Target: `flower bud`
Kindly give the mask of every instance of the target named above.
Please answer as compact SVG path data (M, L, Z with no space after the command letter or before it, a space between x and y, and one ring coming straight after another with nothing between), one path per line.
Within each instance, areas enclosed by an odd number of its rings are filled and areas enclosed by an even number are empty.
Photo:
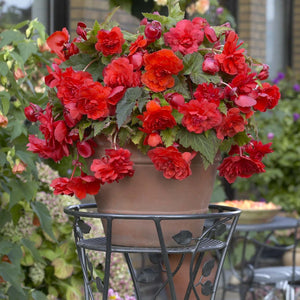
M206 38L210 41L208 42L215 43L218 39L215 32L215 31L212 27L208 26L207 25L204 29L204 31Z
M140 22L141 27L143 25L147 25L148 23L148 22L147 18L143 18Z
M26 170L26 166L28 166L21 161L17 161L13 167L12 169L12 173L15 174L21 174Z
M77 150L80 156L87 158L93 155L94 153L94 149L93 149L91 141L84 141L80 142L77 142Z
M269 132L267 135L267 138L270 140L272 140L274 137L275 136L273 132Z
M263 64L263 67L259 74L257 76L258 79L262 80L266 80L269 76L269 66L267 64Z
M174 109L178 109L179 106L184 104L185 103L185 99L184 98L181 94L177 93L169 93L164 96L166 100Z
M160 38L162 32L161 23L155 20L150 23L147 24L145 28L145 35L147 39L149 42L153 42Z
M202 67L203 71L207 73L212 74L212 75L216 73L220 70L218 63L214 58L210 57L206 57L203 62Z
M8 122L8 118L0 113L0 127L5 128L7 127Z
M21 68L17 68L14 72L14 76L15 80L17 80L25 77L26 75L27 74L23 72Z
M87 27L85 23L81 22L78 22L77 25L76 33L85 40L87 40L87 32L86 34L85 28Z
M32 103L30 103L30 105L24 108L24 112L27 119L32 122L37 122L39 114L43 111L41 107L39 105Z
M133 69L136 70L142 69L141 68L143 64L143 54L140 52L136 52L136 53L130 56L129 57L130 64L134 65L133 66Z
M222 7L218 7L216 10L216 14L219 15L220 15L224 12L224 8Z
M162 143L162 140L159 134L157 133L152 133L148 136L147 143L148 145L152 147L156 147L158 145Z

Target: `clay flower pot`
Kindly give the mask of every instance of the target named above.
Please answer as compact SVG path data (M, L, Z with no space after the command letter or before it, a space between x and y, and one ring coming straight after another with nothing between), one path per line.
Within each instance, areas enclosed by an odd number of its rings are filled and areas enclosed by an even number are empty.
M182 181L170 179L166 179L161 172L157 171L148 156L142 154L133 144L126 147L132 154L131 159L134 163L135 173L133 177L127 177L118 182L102 186L99 193L95 197L99 213L136 214L156 215L169 214L198 214L207 212L213 189L218 162L210 166L205 170L199 153L193 160L191 165L192 175ZM159 246L159 243L154 222L150 220L114 220L112 227L112 243L116 245L131 246L152 247ZM202 220L169 220L167 221L162 221L162 228L165 241L167 246L179 246L171 237L183 230L187 230L193 233L193 237L197 237L201 234L203 222ZM110 147L104 138L97 139L98 149L94 157L103 155L104 149Z

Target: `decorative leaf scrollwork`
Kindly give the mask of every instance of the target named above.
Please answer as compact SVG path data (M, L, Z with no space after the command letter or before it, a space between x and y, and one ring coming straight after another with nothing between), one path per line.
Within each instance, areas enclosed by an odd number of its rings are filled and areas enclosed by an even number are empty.
M147 269L142 270L140 274L137 277L137 281L141 283L149 283L154 282L157 277L158 274L155 272L150 268L145 268Z
M160 264L162 261L162 255L159 253L150 253L148 256L151 263L154 264Z
M222 224L219 224L216 226L215 233L216 236L220 236L226 232L226 225L224 223L220 223Z
M204 265L202 269L202 275L205 277L209 276L211 272L214 267L215 263L214 259L210 259L212 260L207 261Z
M95 282L96 280L96 285L99 292L103 292L104 288L104 286L102 280L98 277L96 277Z
M177 244L182 245L187 245L191 243L192 239L192 233L190 231L184 230L186 231L181 231L177 234L172 237L176 242Z
M210 282L209 280L205 282L202 286L201 290L203 295L207 296L211 294L212 294L213 290L213 286L211 280Z
M83 234L88 234L90 232L91 228L91 227L82 220L79 220L78 223L78 225Z

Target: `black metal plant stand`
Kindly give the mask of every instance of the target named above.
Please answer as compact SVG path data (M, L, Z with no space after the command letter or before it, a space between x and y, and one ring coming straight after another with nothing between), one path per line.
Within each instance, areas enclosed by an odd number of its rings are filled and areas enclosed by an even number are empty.
M241 211L235 208L216 205L210 205L208 214L176 215L136 215L102 214L95 212L96 203L69 206L64 210L66 214L74 216L74 234L79 258L83 271L85 296L86 300L94 299L93 292L93 285L97 287L98 291L103 294L103 300L108 300L111 253L116 252L123 253L125 257L133 282L135 290L135 295L137 300L153 299L157 300L166 295L166 289L169 296L163 299L182 300L177 298L173 278L179 271L186 256L190 257L189 270L189 283L186 289L184 300L189 300L190 296L200 300L199 289L203 295L211 296L211 300L215 299L216 292L226 253ZM151 220L155 224L160 247L151 248L120 246L112 245L112 226L116 219L141 220ZM187 219L204 219L204 227L201 236L193 238L191 233L183 228L178 228L178 233L173 238L179 246L170 248L166 246L161 224L162 221L171 220L184 220ZM105 252L105 267L103 280L94 276L93 267L89 259L86 249ZM87 218L96 218L104 220L107 225L106 236L85 239L83 235L90 231L90 226L83 221ZM131 258L135 252L148 257L153 265L153 270L149 266L136 269ZM144 294L145 286L155 280L154 272L158 267L162 275L160 280L151 296ZM177 266L171 268L169 257L173 254L179 254L181 258ZM203 258L207 252L212 253L212 258L204 262ZM211 278L214 267L216 271L213 281Z

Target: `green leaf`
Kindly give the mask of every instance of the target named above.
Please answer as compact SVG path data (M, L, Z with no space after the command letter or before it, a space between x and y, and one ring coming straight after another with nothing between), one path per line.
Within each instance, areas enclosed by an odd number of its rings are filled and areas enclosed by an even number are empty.
M25 295L23 290L21 287L20 274L21 276L20 269L14 264L13 264L5 262L1 262L0 265L0 276L2 276L4 280L9 282L17 292L23 295L23 298Z
M37 53L37 48L36 44L32 41L25 40L17 45L17 47L24 62L25 63L30 56L35 53Z
M36 261L40 262L44 262L44 261L41 256L37 249L35 247L35 243L27 239L23 238L22 241L23 246L24 246L29 250Z
M169 91L172 92L176 92L180 94L185 98L187 99L191 99L191 96L189 92L187 83L184 76L176 76L175 79L175 83L174 87Z
M177 134L177 138L179 139L180 143L183 147L187 148L191 147L194 150L198 152L211 164L213 165L216 154L218 151L220 143L220 141L216 136L215 132L212 130L207 131L207 137L203 134L198 134L191 132L190 132L185 129L180 129Z
M40 22L39 22L37 18L35 19L30 21L28 28L26 31L27 34L29 31L31 36L33 32L34 33L35 29L38 33L40 38L41 38L42 42L45 42L46 37L45 26Z
M15 42L26 39L25 38L25 35L20 32L16 30L5 30L7 31L3 31L0 35L1 42L0 43L0 48L1 48L6 45L8 45L14 42Z
M61 279L65 279L71 276L74 268L73 265L69 264L62 258L57 258L53 260L51 265L54 266L54 273L57 278Z
M32 293L32 298L35 300L46 300L48 299L46 295L40 291L36 290L35 289Z
M17 204L13 206L11 210L10 209L12 219L14 224L17 225L18 222L23 213L23 206L19 204Z
M217 37L219 37L226 32L232 30L232 28L230 28L223 26L211 26L214 30L216 34Z
M31 207L38 217L40 221L42 229L55 241L56 241L56 239L52 230L52 224L51 217L47 208L43 203L39 202L31 202Z
M0 253L3 255L8 255L11 250L15 246L12 242L5 240L1 240L0 243Z
M116 114L117 120L117 124L119 128L124 124L127 119L131 114L134 107L136 103L136 100L140 98L142 94L142 89L138 87L133 87L135 88L128 88L124 96L121 100L117 105Z
M178 127L173 127L175 128L168 128L160 132L160 135L166 147L172 146L175 141L176 137L176 136L178 129Z
M94 136L96 136L100 134L105 127L109 126L111 121L109 117L108 118L101 122L93 123L92 126L94 130Z
M76 54L78 55L73 55L67 60L61 64L61 67L64 68L72 66L74 70L78 70L77 71L85 69L86 66L91 62L91 58L90 55L86 54Z
M0 75L5 76L6 76L9 70L9 69L6 63L2 61L0 61Z
M11 57L19 64L17 65L23 66L25 62L20 54L15 51L11 51L13 52L10 52ZM10 81L12 81L11 79Z
M149 13L142 13L142 15L146 18L150 20L154 20L160 22L162 24L168 24L170 21L171 20L167 17L162 15L158 15Z
M234 137L234 141L240 146L242 146L249 143L251 139L247 134L246 132L241 132L237 133Z
M203 57L200 53L196 52L190 54L188 54L184 56L183 60L184 70L184 74L187 75L192 75L201 72L202 74L202 69Z
M225 103L223 102L225 101L221 101L219 107L217 108L221 111L220 112L226 115L227 113L227 107Z
M7 222L11 221L11 217L10 213L6 210L1 210L0 213L0 228L4 228L3 227ZM0 249L0 254L1 252L1 251ZM0 245L0 247L1 250L1 247ZM1 241L0 243L1 244Z
M60 256L62 254L59 251L55 252L53 250L49 249L43 249L39 250L39 252L42 257L44 257L49 260L52 261L56 258Z
M10 95L9 93L5 91L1 91L0 93L0 97L1 101L2 111L4 115L8 115L7 114L9 110L10 104Z
M7 296L8 294L8 299L19 300L27 300L28 298L28 296L26 292L22 289L20 289L20 287L13 285L8 289Z
M35 197L38 187L38 183L36 182L31 182L29 185L27 182L23 182L16 178L8 183L11 189L11 194L9 207L11 208L20 201L26 199L24 200L31 201Z

